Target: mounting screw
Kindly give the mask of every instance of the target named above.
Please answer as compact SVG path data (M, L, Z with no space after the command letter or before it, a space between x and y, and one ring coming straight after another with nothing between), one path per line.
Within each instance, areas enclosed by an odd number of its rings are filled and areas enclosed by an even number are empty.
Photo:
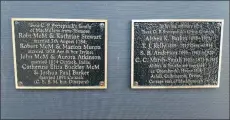
M19 81L18 84L18 86L23 86L23 82L21 81Z
M139 24L137 23L135 23L134 26L139 27Z
M221 23L217 23L218 26L221 26L223 24Z
M138 82L136 80L134 83L134 86L138 86Z
M104 86L104 81L100 81L99 84L100 86Z
M103 24L105 23L101 23L98 25L102 28L104 28L105 25Z

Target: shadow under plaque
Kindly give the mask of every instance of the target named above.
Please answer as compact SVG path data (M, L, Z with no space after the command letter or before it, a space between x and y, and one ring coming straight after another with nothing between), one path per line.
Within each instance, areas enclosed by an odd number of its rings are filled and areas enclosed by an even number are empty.
M15 76L15 83L16 89L107 89L107 20L91 19L58 19L16 18L12 18L12 33Z
M180 88L218 88L220 81L221 59L224 20L216 19L154 19L152 20L132 20L131 53L131 88L136 89Z

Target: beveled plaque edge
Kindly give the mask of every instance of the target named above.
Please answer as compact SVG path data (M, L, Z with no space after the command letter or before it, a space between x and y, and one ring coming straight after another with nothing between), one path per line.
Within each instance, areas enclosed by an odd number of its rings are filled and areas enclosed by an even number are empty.
M133 19L131 22L131 89L176 89L181 88L185 89L194 88L219 88L220 86L220 79L221 71L222 53L223 41L224 23L224 19ZM220 43L219 60L218 77L218 81L217 85L204 85L188 86L135 86L134 83L134 23L137 22L221 22L221 32Z
M12 33L12 37L13 55L14 70L15 88L18 89L107 89L108 83L107 72L108 74L107 67L107 51L108 33L108 20L104 19L70 19L56 18L58 19L52 18L11 18ZM105 31L104 48L105 48L104 51L104 86L20 86L18 85L17 70L16 50L15 41L15 29L14 21L67 21L84 22L104 22L105 24Z

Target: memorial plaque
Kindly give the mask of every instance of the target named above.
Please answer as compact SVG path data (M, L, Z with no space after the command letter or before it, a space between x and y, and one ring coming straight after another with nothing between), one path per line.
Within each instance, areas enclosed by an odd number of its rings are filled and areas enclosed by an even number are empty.
M221 66L221 59L223 32L223 20L194 19L164 20L133 20L132 23L131 62L131 88L144 88L148 89L155 88L215 88L219 87L220 74Z
M81 19L38 19L16 18L12 18L12 34L14 58L15 76L15 81L16 89L107 89L107 20Z

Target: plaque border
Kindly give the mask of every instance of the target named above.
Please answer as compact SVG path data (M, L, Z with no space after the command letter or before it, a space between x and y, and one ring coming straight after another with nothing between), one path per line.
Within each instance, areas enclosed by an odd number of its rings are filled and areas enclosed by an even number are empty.
M55 18L11 18L12 30L12 37L13 51L14 65L14 69L15 85L16 89L107 89L108 78L107 75L108 74L107 67L107 53L108 31L108 20L104 19L75 19ZM15 38L14 21L66 21L83 22L104 22L105 24L105 28L104 49L104 86L18 86L17 69L16 55Z
M224 23L224 19L133 19L131 23L131 89L170 89L191 88L219 88L220 84L221 66L222 55L223 39ZM185 86L134 86L134 23L136 22L221 22L221 29L220 46L219 60L218 77L218 81L217 85L203 85Z

